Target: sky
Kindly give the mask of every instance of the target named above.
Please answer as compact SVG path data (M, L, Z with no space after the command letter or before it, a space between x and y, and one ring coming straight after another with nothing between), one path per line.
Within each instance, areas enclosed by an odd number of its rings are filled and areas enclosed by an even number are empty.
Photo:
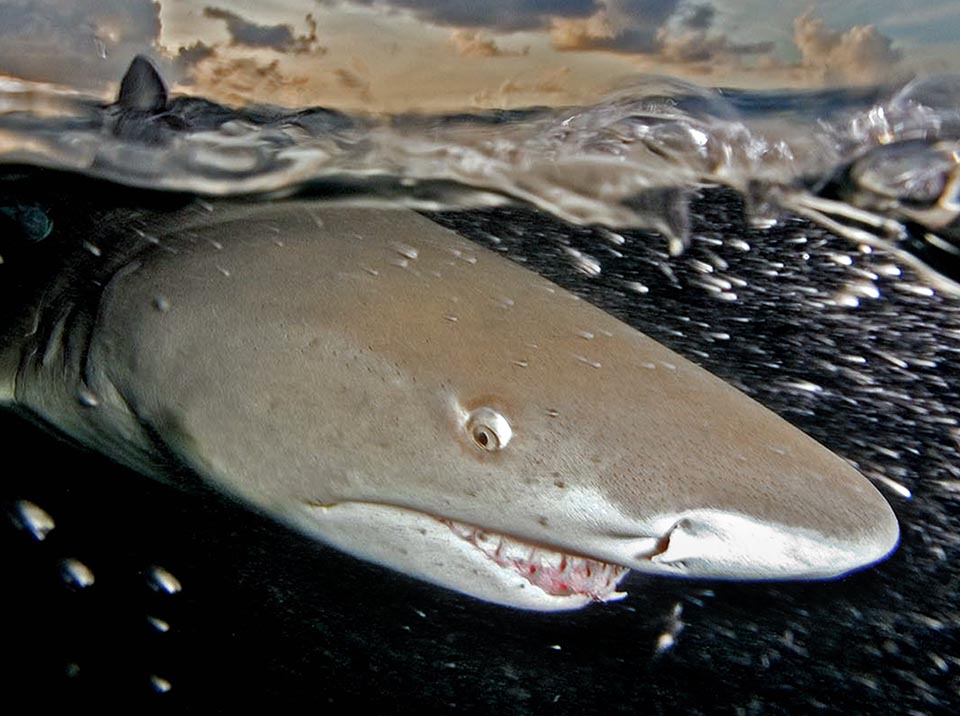
M669 75L705 86L766 88L827 86L898 81L918 75L960 71L960 3L955 0L712 0L0 0L0 74L110 96L131 59L139 52L152 57L173 91L200 95L231 104L256 102L295 106L319 105L375 111L429 110L587 103L643 74Z

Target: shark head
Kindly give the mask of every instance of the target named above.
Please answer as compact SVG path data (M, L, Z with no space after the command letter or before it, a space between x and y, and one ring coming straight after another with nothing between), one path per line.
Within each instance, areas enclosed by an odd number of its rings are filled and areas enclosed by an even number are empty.
M173 453L212 483L282 521L348 553L485 600L538 611L569 609L622 596L616 586L629 569L661 575L731 579L814 579L834 577L876 562L895 548L899 532L894 513L873 486L850 465L745 395L636 330L546 280L411 212L316 207L285 201L161 219L150 232L158 244L113 274L99 300L76 381L63 398L49 387L57 346L36 350L20 369L16 400L88 443L146 471L163 471L155 455Z

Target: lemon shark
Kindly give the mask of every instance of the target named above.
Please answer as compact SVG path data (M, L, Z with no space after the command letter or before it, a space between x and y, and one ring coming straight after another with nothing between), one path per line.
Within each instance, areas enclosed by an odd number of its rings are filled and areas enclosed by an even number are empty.
M832 578L877 562L894 550L900 533L893 511L876 489L849 464L749 397L640 332L528 270L409 210L322 206L304 200L190 206L132 221L104 221L86 240L100 249L46 285L6 330L0 349L0 401L145 474L166 480L181 463L206 482L306 535L362 558L483 600L533 610L564 610L624 596L617 587L629 569L652 575L750 580Z

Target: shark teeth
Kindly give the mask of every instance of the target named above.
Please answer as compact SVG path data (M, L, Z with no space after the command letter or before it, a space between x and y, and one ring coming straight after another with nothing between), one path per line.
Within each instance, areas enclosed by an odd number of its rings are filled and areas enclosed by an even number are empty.
M627 593L616 591L617 585L630 570L625 567L585 557L567 554L467 524L447 519L441 519L458 537L470 543L500 567L514 571L533 585L553 596L585 596L595 601L611 601L625 597Z

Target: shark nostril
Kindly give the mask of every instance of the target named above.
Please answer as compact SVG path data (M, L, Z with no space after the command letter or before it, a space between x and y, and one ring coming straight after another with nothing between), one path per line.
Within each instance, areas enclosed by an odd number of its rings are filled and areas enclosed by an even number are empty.
M643 555L643 558L652 560L659 556L664 554L669 549L671 536L677 525L675 525L669 530L663 536L656 541L653 547L650 551Z

